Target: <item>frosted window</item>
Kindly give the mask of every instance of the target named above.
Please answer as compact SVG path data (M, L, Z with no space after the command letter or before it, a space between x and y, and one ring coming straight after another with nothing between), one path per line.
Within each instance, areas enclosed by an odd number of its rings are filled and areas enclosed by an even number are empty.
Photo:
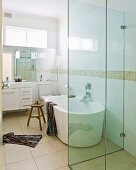
M98 47L98 41L95 39L88 39L80 37L70 37L69 40L69 48L73 50L77 50L90 51L97 51Z
M13 27L6 27L5 30L5 45L14 46L26 46L26 30L24 29L20 29Z
M75 50L79 50L81 47L81 42L80 38L74 37L70 37L69 40L69 48Z
M82 42L82 49L87 50L91 50L92 52L93 48L93 40L91 39L83 39Z
M27 46L30 47L46 48L47 48L47 32L46 31L34 30L27 30Z

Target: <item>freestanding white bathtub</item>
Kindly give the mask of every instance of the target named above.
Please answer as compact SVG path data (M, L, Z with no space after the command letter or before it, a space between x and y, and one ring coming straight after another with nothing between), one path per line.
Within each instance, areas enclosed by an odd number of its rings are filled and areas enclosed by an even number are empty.
M57 104L57 106L54 106L54 111L56 122L58 134L57 135L58 137L63 143L68 144L71 146L78 147L89 147L95 145L101 141L103 128L104 118L104 112L105 108L101 105L93 102L81 102L80 99L76 98L70 98L69 103L68 105L68 97L65 95L61 95L59 96L53 96L47 97L43 96L41 97L42 99L45 103L49 101L53 102ZM68 113L68 109L69 111L69 116Z

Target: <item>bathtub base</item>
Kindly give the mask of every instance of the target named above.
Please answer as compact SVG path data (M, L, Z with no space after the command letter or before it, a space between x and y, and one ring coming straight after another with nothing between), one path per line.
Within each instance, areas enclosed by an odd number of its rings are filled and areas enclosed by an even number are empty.
M99 142L100 144L100 142L102 138L100 135L100 137L96 137L94 138L87 132L78 132L76 133L72 136L69 138L69 146L76 147L81 147L79 148L87 147L91 147L97 145Z
M43 97L42 99L44 100L46 107L46 102L50 101L57 104L57 105L52 108L54 108L54 112L56 123L58 133L57 137L64 143L70 145L68 146L77 147L90 147L96 145L101 141L102 137L105 110L104 106L101 105L93 102L86 103L80 102L80 100L76 98L69 101L72 103L70 104L72 111L71 110L68 116L68 99L66 95L61 95L63 96L52 96L47 98ZM79 106L80 103L80 108Z

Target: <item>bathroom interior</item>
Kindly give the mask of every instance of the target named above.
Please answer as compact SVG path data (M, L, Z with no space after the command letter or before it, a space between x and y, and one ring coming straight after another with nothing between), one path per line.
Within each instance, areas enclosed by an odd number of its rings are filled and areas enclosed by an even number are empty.
M36 2L29 0L25 0L21 1L17 0L3 0L3 51L2 64L3 70L2 75L3 87L2 91L3 113L3 134L13 132L16 134L26 134L30 135L41 134L42 138L40 142L35 149L24 146L7 144L3 146L4 150L3 163L3 170L104 170L136 170L136 111L136 94L135 90L136 84L136 51L135 47L136 25L135 17L136 13L136 0L40 0ZM43 108L46 119L46 123L42 122L42 131L39 127L39 123L37 119L31 119L28 128L27 123L30 110L30 106L35 101L44 102ZM46 131L48 125L46 105L49 100L55 104L53 107L58 134L55 136L48 136Z

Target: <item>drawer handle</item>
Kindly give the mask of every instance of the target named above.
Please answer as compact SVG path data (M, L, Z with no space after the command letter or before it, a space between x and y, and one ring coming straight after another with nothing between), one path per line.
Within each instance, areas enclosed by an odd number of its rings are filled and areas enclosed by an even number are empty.
M3 92L3 94L12 94L16 92L14 92Z
M22 91L22 93L26 93L30 92L31 94L31 91Z
M22 100L28 99L32 99L30 98L22 98Z

